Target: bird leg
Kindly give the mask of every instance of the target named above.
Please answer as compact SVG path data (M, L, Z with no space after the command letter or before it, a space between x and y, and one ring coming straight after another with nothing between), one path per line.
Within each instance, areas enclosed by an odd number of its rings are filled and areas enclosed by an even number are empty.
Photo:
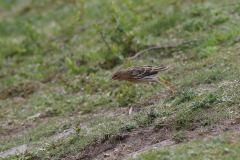
M173 84L171 84L171 83L164 80L159 76L157 77L165 83L169 85L173 88L174 88Z
M165 85L162 83L158 81L157 82L162 85L169 90L170 90L173 95L174 95L174 91L173 90L169 88Z

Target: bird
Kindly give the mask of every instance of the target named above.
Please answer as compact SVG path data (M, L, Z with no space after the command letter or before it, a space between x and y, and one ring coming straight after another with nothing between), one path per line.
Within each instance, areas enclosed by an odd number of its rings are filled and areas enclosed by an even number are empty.
M121 81L123 80L132 82L137 83L149 82L153 82L164 86L166 88L171 91L172 94L174 94L174 91L168 87L158 80L158 78L167 84L174 88L174 87L171 83L164 80L159 76L158 75L159 72L172 68L172 66L168 66L164 67L160 66L155 66L146 65L142 66L133 66L119 71L115 72L111 78L111 80L117 80Z

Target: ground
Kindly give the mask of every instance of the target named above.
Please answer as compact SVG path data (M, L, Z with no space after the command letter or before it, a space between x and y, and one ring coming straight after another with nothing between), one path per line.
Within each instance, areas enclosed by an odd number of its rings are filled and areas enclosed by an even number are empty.
M240 84L240 20L240 3L236 0L208 0L155 0L121 1L73 0L69 1L63 0L54 1L46 0L39 1L27 0L2 0L0 4L0 131L0 158L5 159L194 159L198 158L207 159L237 159L239 151L240 100L239 96ZM158 74L174 85L174 95L162 86L151 83L133 83L121 81L110 81L111 76L116 71L135 65L145 65L174 66L170 69Z

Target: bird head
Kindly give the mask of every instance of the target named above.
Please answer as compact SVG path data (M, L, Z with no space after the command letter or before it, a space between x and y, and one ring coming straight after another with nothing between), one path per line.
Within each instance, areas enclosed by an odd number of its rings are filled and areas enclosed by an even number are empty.
M117 71L119 72L114 73L112 77L111 76L111 80L123 80L122 77L123 79L122 75L122 71Z

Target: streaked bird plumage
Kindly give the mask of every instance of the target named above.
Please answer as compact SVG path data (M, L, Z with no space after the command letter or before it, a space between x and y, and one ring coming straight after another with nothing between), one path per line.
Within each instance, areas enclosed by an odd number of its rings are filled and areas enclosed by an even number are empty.
M172 90L167 87L162 83L159 80L158 82L158 78L159 78L165 82L165 83L170 85L173 86L171 83L165 81L160 77L158 77L158 73L162 71L166 70L173 67L166 66L168 67L154 66L134 66L123 70L118 71L115 73L113 75L111 79L114 80L123 80L137 83L148 82L154 82L160 84L164 86L168 89L173 93L173 90Z

